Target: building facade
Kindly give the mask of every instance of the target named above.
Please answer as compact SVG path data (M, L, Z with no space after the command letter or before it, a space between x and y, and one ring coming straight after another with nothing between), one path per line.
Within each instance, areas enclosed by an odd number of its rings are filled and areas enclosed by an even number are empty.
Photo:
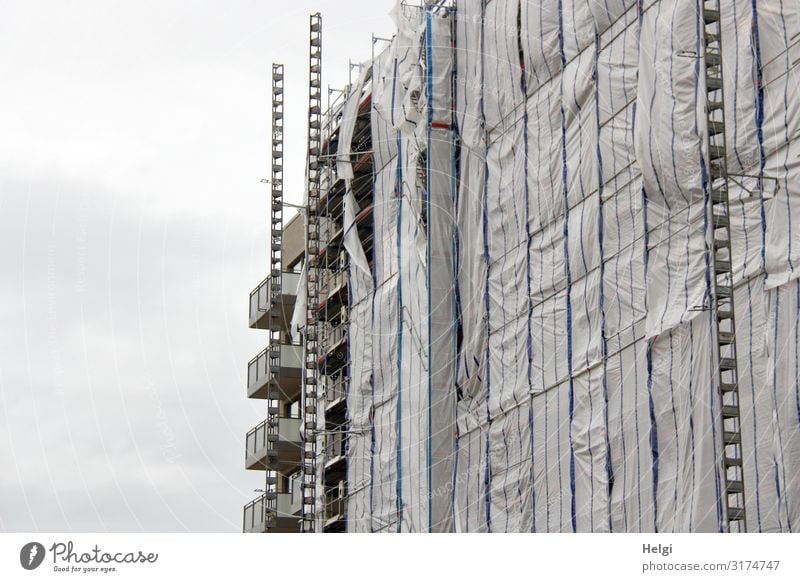
M793 217L798 208L800 8L752 0L616 0L612 2L466 0L415 7L399 3L393 14L398 30L391 41L372 41L376 52L344 95L324 111L321 105L321 18L310 21L308 189L304 213L282 233L282 283L251 306L283 344L268 373L284 370L284 344L295 359L299 381L276 379L263 457L248 450L248 467L268 470L268 487L258 528L245 507L245 531L280 531L283 517L298 531L529 531L533 532L630 531L796 531L800 526L800 357L798 347L800 236ZM287 237L296 222L302 243ZM283 293L294 276L294 296Z

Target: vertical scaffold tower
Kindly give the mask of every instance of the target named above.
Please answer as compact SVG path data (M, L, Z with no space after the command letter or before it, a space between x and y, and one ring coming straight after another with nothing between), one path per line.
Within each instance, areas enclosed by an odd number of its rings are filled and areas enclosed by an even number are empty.
M303 502L301 531L314 533L317 509L316 474L318 425L317 420L319 387L318 383L319 327L317 310L319 303L319 267L316 260L320 250L320 172L322 101L321 93L322 81L322 19L319 13L310 15L309 88L307 174L306 243L306 288L307 312L305 334L304 393L303 412L303 443L302 472Z
M271 146L270 269L270 302L268 316L269 340L269 349L268 360L271 373L279 373L281 364L281 338L280 307L277 303L282 294L282 246L283 224L283 151L284 129L283 123L284 97L284 66L280 64L272 64L272 123ZM274 522L277 516L277 471L267 469L266 474L265 498L266 502L266 518L268 523ZM267 421L267 439L271 441L278 439L279 413L279 402L271 396L268 400Z
M727 159L720 0L704 0L702 6L704 57L707 97L707 122L709 173L709 190L713 239L713 292L712 307L715 315L718 364L717 378L721 408L723 456L723 509L725 516L722 528L730 532L746 532L743 465L735 319L729 199L729 181Z

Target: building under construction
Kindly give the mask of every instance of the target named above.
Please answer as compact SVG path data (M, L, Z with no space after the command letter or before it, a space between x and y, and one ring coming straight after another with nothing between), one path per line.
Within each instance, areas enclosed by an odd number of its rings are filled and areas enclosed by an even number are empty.
M373 39L373 57L356 69L344 94L322 88L322 16L310 17L308 148L304 210L285 224L283 181L283 67L274 65L269 276L250 295L250 327L269 331L269 344L248 366L247 396L267 400L267 419L247 434L246 468L266 471L266 492L244 507L244 530L258 532L729 532L800 531L800 36L800 3L775 0L460 0L413 6L400 2L392 14L398 30L393 39Z

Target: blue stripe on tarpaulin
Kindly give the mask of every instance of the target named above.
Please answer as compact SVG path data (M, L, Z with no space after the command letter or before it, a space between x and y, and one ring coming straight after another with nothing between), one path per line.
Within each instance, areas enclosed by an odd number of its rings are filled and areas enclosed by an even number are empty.
M794 316L794 354L794 365L793 367L795 382L794 381L796 412L798 421L800 422L800 387L798 384L798 365L800 362L800 327L797 323L798 312L795 311ZM796 311L800 307L800 285L796 279L792 284L795 288L795 303L794 305ZM791 513L787 514L788 522L791 532ZM787 497L787 506L788 504L788 495ZM788 505L787 512L788 513Z
M483 139L483 157L484 165L483 188L483 208L482 212L484 256L486 267L486 274L484 294L486 327L485 367L487 419L487 429L485 451L484 492L485 504L485 521L487 529L491 533L491 478L490 447L491 417L489 405L491 391L490 386L490 373L491 369L489 343L489 309L490 305L489 290L489 265L490 261L488 243L488 177L489 173L488 162L488 138L486 130L485 101L484 93L485 87L485 33L487 0L481 0L481 33L480 37L481 53L481 89L480 106L481 128Z
M611 491L614 481L613 469L611 461L611 447L609 435L609 402L607 377L608 371L606 332L605 293L605 271L603 201L604 190L603 168L603 160L600 142L600 96L598 69L600 46L600 35L595 33L595 50L593 72L593 79L595 87L596 147L598 186L598 214L597 218L600 271L599 293L600 325L600 344L603 372L602 385L604 404L603 403L605 454L605 467L607 486L607 520L608 532L612 531L612 518L610 508Z
M687 205L691 204L690 198L682 191L675 162L676 158L676 151L675 147L676 141L675 116L677 99L673 99L670 117L671 127L671 155L673 175L674 180L679 193ZM670 34L670 48L669 71L670 81L673 81L674 66L674 62L676 51L674 43L675 35ZM675 19L677 10L673 10L671 15L670 30L675 30ZM699 60L695 58L695 68L697 68ZM699 79L697 71L694 78ZM699 51L695 54L702 54ZM697 84L694 85L696 91Z
M576 492L575 473L575 458L572 431L572 425L574 413L574 384L572 360L572 321L570 256L568 243L569 239L569 217L570 213L568 195L568 172L566 148L566 116L563 103L564 86L563 71L566 64L564 49L563 0L558 0L559 40L559 49L562 71L560 78L562 101L560 106L561 118L562 185L565 204L565 211L563 229L566 278L566 311L567 339L567 363L569 379L569 422L570 460L569 464L571 500L570 504L571 524L573 532L577 532Z
M796 322L794 326L795 334L795 340L794 344L795 348L795 363L794 361L795 381L794 385L795 391L795 399L797 418L800 424L800 382L798 382L798 376L797 372L800 365L800 326ZM796 294L796 305L795 303L796 308L800 308L800 284L794 283ZM797 317L797 313L795 313L795 321Z
M763 176L764 159L763 144L763 92L761 79L762 75L757 23L756 0L751 0L752 29L750 33L750 40L754 51L755 99L754 105L756 130L759 152L759 175ZM759 452L757 445L758 424L756 411L753 410L753 465L755 476L754 494L756 503L756 515L757 531L762 531L760 501ZM749 346L748 353L748 368L752 402L755 406L755 379L753 369L752 291L751 282L746 281L749 324L748 335ZM762 272L765 268L765 239L766 227L763 195L759 197L762 241L760 252ZM750 240L746 234L748 226L747 221L746 205L743 199L740 203L743 215L743 224L745 249L744 256L749 256ZM746 167L739 154L737 145L738 139L738 115L733 115L734 135L733 141L736 158L740 168ZM737 2L733 2L733 12L735 42L738 50L740 39L739 27L734 25L738 21ZM738 89L739 69L739 50L736 54L735 80L734 87ZM734 90L734 112L738 111L738 90ZM751 515L752 511L749 507L746 514ZM747 164L748 168L753 164Z
M690 243L691 233L684 234L686 242L683 255L687 257L683 284L684 300L683 313L681 317L681 322L685 321L686 315L690 310L689 301L689 279L690 263L688 259L691 255L690 250ZM672 113L672 144L673 176L677 184L679 184L678 179L677 167L675 163L676 153L674 148L675 142L675 113L676 102L674 99ZM696 21L696 29L697 37L696 54L701 54L700 40L703 34L700 23L700 13L698 11ZM694 59L694 79L700 79L700 59ZM691 200L686 196L683 197L687 204L687 223L691 214L688 209L692 206ZM695 135L700 135L700 129L698 125L697 116L695 116L693 131ZM698 96L699 83L694 83L694 92L695 104L699 103ZM670 35L671 41L671 53L675 55L674 36ZM673 65L675 56L670 59L670 75L672 76ZM671 29L675 28L674 23L675 13L673 10ZM702 144L698 139L698 147L702 158ZM699 2L696 6L698 10L701 10Z
M528 163L529 149L529 132L528 123L529 119L527 87L527 72L524 58L522 54L521 29L518 29L518 40L520 51L520 62L521 68L520 85L523 101L523 140L524 162L523 170L524 182L523 188L526 241L526 277L528 306L532 295L531 256L530 204L529 171ZM527 373L529 410L528 415L528 424L530 447L531 524L530 531L536 532L536 501L534 464L534 426L533 403L533 382L532 375L533 367L532 322L530 309L526 313L527 334L526 341L526 352L528 367ZM522 13L522 1L518 0L518 8L521 19Z
M760 40L758 26L758 0L752 0L752 16L753 20L752 37L752 43L755 53L754 69L756 77L756 102L755 117L760 160L759 167L759 178L763 180L766 159L763 144L764 99L763 76ZM762 248L761 246L761 268L764 272L766 268L765 250L766 246L766 216L764 198L762 194L760 201Z
M778 350L778 310L781 302L779 287L768 292L774 296L774 305L772 309L772 352ZM772 361L772 403L773 417L776 413L778 408L778 401L777 386L778 382L777 373L778 369L777 362ZM778 523L782 526L780 516L781 490L780 480L778 476L778 461L773 451L773 463L775 474L775 490L777 495L778 505ZM776 423L773 418L773 425L774 436L778 438L778 450L783 450L783 444L781 441L781 431L780 422Z
M428 489L428 531L432 532L432 506L433 502L432 483L432 371L433 367L432 354L432 319L431 306L432 302L431 283L431 179L430 181L431 135L434 115L433 78L432 33L431 8L428 7L426 17L426 47L427 69L428 110L427 147L428 153L426 157L427 202L428 230L426 234L427 248L426 264L427 274L428 328L428 428L426 454Z
M604 168L600 138L601 129L598 129L598 154L600 184L600 208L599 219L601 231L600 241L601 263L601 289L602 343L604 366L604 377L603 382L606 401L606 422L607 474L610 485L613 480L613 487L622 487L622 531L629 531L627 505L624 501L627 497L628 470L624 407L625 383L622 379L619 386L620 445L622 450L622 483L616 482L611 459L611 448L608 424L608 373L606 329L605 296L605 273L604 226L603 196L605 191L604 182ZM619 190L618 177L614 176L613 180L615 192L613 201L616 229L616 241L622 241L622 234L619 207L619 199L622 194ZM608 75L608 87L609 111L615 112L619 109L615 101L611 75ZM619 290L620 256L617 252L614 256L614 282L612 289ZM626 27L621 34L622 57L620 62L627 63L627 35L630 27ZM613 490L609 486L609 531L614 531L610 504ZM611 168L617 168L617 149L611 146ZM616 307L617 316L616 329L621 329L623 309ZM597 117L598 128L600 123L600 93L599 83L596 98L598 108ZM628 261L629 278L633 282L633 261ZM628 203L632 227L635 226L632 204ZM596 67L600 52L600 40L598 35L596 41L597 50ZM620 350L619 359L620 370L624 370L622 352ZM627 87L623 85L624 102L628 103ZM624 114L627 119L627 108L611 117ZM612 42L606 50L613 52L615 46ZM625 192L625 196L631 197ZM618 304L619 299L615 298Z
M659 533L658 522L658 500L657 496L658 486L659 451L658 444L657 423L653 396L652 375L653 364L652 357L652 350L653 340L647 340L647 363L648 379L647 383L649 400L649 407L651 427L650 432L650 437L652 464L652 476L653 490L652 494L653 502L653 523L655 532Z
M785 146L784 162L783 166L784 172L784 184L787 195L785 196L786 202L786 209L788 217L787 223L788 233L787 261L791 275L794 276L794 269L792 257L793 237L793 231L792 210L791 204L793 196L789 195L789 169L788 164L790 148ZM784 1L780 0L779 4L780 8L780 18L782 25L783 37L784 45L786 49L783 54L785 55L785 71L790 70L793 66L789 58L789 48L790 44L787 33L786 21L784 11ZM789 109L788 104L788 96L789 82L784 83L783 108L784 142L786 144L790 143L788 116Z
M398 377L397 381L396 434L396 501L397 531L401 532L403 517L402 459L402 396L403 344L403 303L402 280L402 227L403 205L403 148L401 134L397 132L397 166L396 189L395 193L398 209L396 222L397 236L398 280L397 284L398 324L397 337Z
M584 218L587 202L582 170L579 166L577 173L581 201L580 205L579 228L578 236L580 255L584 273L582 277L583 281L584 295L583 301L586 320L590 327L590 316L586 294L588 286L589 269L586 260L586 255L584 245ZM594 475L593 450L591 438L591 429L589 428L586 433L589 459L589 484L590 488L589 499L589 511L590 531L594 531ZM578 151L582 153L583 149L583 129L580 116L581 110L576 91L577 83L577 75L572 81L572 99L577 111L576 120L579 126L578 139L579 137ZM568 312L569 316L568 327L569 331L568 342L571 342L572 337L571 330L572 320L570 312L571 306L571 266L568 278ZM591 379L587 393L589 408L590 427L593 416L593 403ZM588 370L589 363L588 350L584 353L585 359L584 364ZM574 375L574 366L570 355L570 375ZM565 135L564 151L566 152L566 133ZM580 160L578 165L582 166L584 161ZM569 220L569 209L565 218ZM569 255L565 258L569 262Z
M675 445L675 462L676 472L680 469L680 434L678 426L677 414L675 406L674 373L675 360L674 357L674 330L672 329L667 332L669 340L669 376L668 381L670 393L670 400L673 424ZM677 475L673 482L674 488L673 495L673 499L675 515L677 516L678 502L678 480ZM676 531L675 523L671 530Z
M661 183L658 169L653 162L650 167L653 173L656 183L658 192L662 198L667 210L671 213L672 209L668 198ZM648 130L648 153L650 160L654 160L658 158L654 154L653 147L653 134L652 123L650 123ZM655 103L655 99L658 89L655 85L655 78L654 85L650 101L649 108L648 120L652 120ZM656 42L653 54L653 58L654 62L658 62L659 56L658 45ZM656 21L660 20L661 7L661 3L658 3L655 17ZM640 23L643 18L643 14L641 11L641 2L640 4ZM663 323L663 315L662 317L662 325Z
M691 460L691 499L689 505L689 527L692 529L693 519L696 478L695 459L695 453L696 449L695 444L694 421L694 378L694 322L691 322L689 328L690 337L689 388L688 392L689 400L689 417Z
M643 186L640 191L642 202L642 211L644 258L643 265L645 276L649 265L649 236L647 220L647 195ZM639 355L635 347L634 349L635 410L636 428L636 436L637 450L642 438L639 429L639 372L638 359ZM637 453L637 503L639 531L644 531L643 522L643 513L641 485L642 481L641 457ZM637 101L633 101L631 115L631 135L636 136L636 127L638 108ZM638 2L638 33L641 34L642 12L642 0ZM651 449L651 456L652 462L657 462L657 454L653 458ZM647 374L649 379L651 369L647 369ZM645 293L645 307L647 307L647 298ZM650 387L648 383L648 398L650 391ZM655 474L650 476L655 480ZM633 211L631 201L631 213Z
M748 355L748 363L749 377L753 407L753 443L755 479L756 514L758 526L758 533L763 530L761 519L760 481L758 451L758 434L757 412L755 409L756 396L753 354L754 345L753 340L753 314L752 291L752 282L747 281L748 301L748 316L749 320L748 329L748 340L749 344Z
M468 531L470 528L470 522L469 517L471 504L469 498L471 469L472 465L472 438L468 431L466 436L467 446L467 467L464 490L465 492L465 517L464 522Z
M774 295L773 324L773 342L772 351L777 353L779 349L778 340L778 328L780 324L779 316L780 302L780 288L776 288L770 292ZM777 416L778 405L777 382L777 371L778 365L777 355L773 358L772 367L773 411ZM783 473L783 481L785 484L785 470L783 462L779 463L777 457L775 460L775 475L777 498L779 507L783 497L780 486L781 480L779 470ZM778 451L783 451L783 445L780 418L778 421L772 423L775 425L773 429L778 440ZM780 523L780 509L778 513ZM783 523L781 527L783 530Z
M544 471L546 498L549 498L550 493L549 484L550 480L549 478L550 472L546 468L550 466L548 453L549 447L549 429L548 414L549 410L548 401L548 394L546 391L541 397L544 401L544 458ZM549 533L550 531L550 503L546 501L545 504L545 514L546 520L545 527L545 531ZM560 470L560 458L559 461L559 478L561 473Z
M738 111L739 93L738 89L739 77L739 28L736 24L739 17L737 10L738 2L732 1L732 12L734 35L734 43L736 48L734 60L733 103L733 110L734 112L733 119L730 123L733 127L733 139L732 137L733 151L739 168L743 168L743 162L739 153L738 142L739 118L734 113ZM720 21L720 32L722 32L722 24ZM726 131L729 124L726 122Z
M348 313L352 313L353 301L352 275L349 268L347 270L347 297ZM346 459L345 474L347 476L351 468L350 447L350 439L346 438L344 448L344 454ZM346 361L350 362L351 354L350 349L352 341L350 328L348 326L347 333L347 338L345 351L346 353ZM351 392L352 375L351 379L345 383L345 392L344 396L346 404L350 396ZM345 417L347 423L352 425L348 417L350 416L350 408L348 405ZM351 519L351 515L348 511L348 520L346 521L345 528L352 523ZM346 500L346 508L350 510L350 495Z
M459 263L459 233L457 217L458 202L459 166L460 159L459 142L459 136L456 115L457 49L457 28L451 24L451 38L453 61L451 65L451 145L451 188L452 234L451 251L453 255L451 263L453 270L452 336L451 340L453 360L451 366L455 387L457 391L457 377L458 336L457 332L461 318L461 311L459 303L458 267ZM450 511L453 528L457 517L455 511L455 482L459 450L459 440L457 420L453 418L455 455L453 473L453 484L451 496ZM454 415L457 416L457 392L455 392L450 397L453 404ZM458 21L457 8L453 7L448 13L456 24Z
M500 199L503 193L499 191L491 193L497 196L500 216L500 230L502 234L503 248L499 253L500 257L500 263L499 276L501 288L504 288L503 274L505 270L504 266L507 259L508 245L506 231L506 220L504 207ZM499 348L499 357L501 364L499 371L499 383L501 395L498 401L500 416L504 417L506 413L503 407L502 390L507 384L505 380L505 345L503 340L505 336L506 328L505 325L499 332L501 336ZM487 258L487 361L491 353L491 340L492 330L488 307L489 303L488 299L489 281L492 268ZM508 455L509 447L507 442L505 424L501 429L501 436L503 443L503 450L506 456L505 467L509 467L509 460ZM503 502L503 507L507 509L509 505L505 485L508 475L506 471L502 488ZM485 177L487 190L486 196L488 217L489 188L488 183L488 144L485 152L487 172ZM499 167L498 184L502 184L504 171L503 164L503 157L499 156L497 162ZM499 98L496 102L498 113L498 120L503 118ZM501 144L507 139L507 133L501 133L497 141ZM495 35L494 55L500 55L500 50ZM505 514L506 521L501 530L507 532L508 522L508 512L506 509ZM505 296L500 297L501 309L501 315L504 311ZM490 466L491 475L491 456L487 450L487 462ZM511 63L507 52L503 63ZM491 438L490 430L487 434L487 441ZM496 86L500 86L498 73ZM499 73L499 65L493 69ZM487 393L487 402L491 401ZM487 231L491 230L487 225ZM491 488L491 482L487 485ZM487 373L487 382L489 377Z
M635 411L634 415L635 419L636 449L637 453L636 460L636 470L637 478L636 482L637 512L638 531L643 531L642 487L641 486L642 481L641 476L641 456L638 449L641 441L641 437L639 429L639 395L640 391L638 390L639 382L639 368L637 360L639 355L635 347L634 348L634 403Z
M776 494L778 502L778 505L780 505L781 491L781 487L780 483L778 463L776 459L773 462L773 476L775 487ZM780 522L780 508L778 508L778 516L779 526L782 530L782 525Z
M370 409L370 453L369 472L370 476L369 489L369 530L373 532L374 506L374 463L376 448L375 411L375 396L374 349L371 361L370 388L372 402ZM373 282L373 289L371 301L371 330L375 331L375 301L377 294L378 283L377 278L377 260L378 244L373 244L371 273ZM371 218L373 232L377 232L377 218L379 210L375 208ZM372 183L377 184L378 171L374 163L372 169ZM375 60L372 64L372 79L376 79L375 70ZM380 131L380 121L376 130L371 126L372 131ZM371 113L371 124L374 117ZM370 108L375 108L373 103Z

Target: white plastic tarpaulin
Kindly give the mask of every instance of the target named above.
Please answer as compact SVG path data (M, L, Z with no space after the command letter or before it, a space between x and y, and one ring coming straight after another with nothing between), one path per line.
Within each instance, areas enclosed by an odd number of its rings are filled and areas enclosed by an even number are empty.
M721 435L709 259L710 240L701 10L698 0L521 1L462 0L451 10L396 8L397 36L372 65L372 123L375 241L370 284L359 285L351 306L351 381L347 406L356 435L350 438L348 527L352 531L722 531L725 521ZM748 531L797 531L800 527L800 280L800 186L799 5L768 0L722 0L726 103L733 248L747 520ZM364 271L351 259L351 280Z

